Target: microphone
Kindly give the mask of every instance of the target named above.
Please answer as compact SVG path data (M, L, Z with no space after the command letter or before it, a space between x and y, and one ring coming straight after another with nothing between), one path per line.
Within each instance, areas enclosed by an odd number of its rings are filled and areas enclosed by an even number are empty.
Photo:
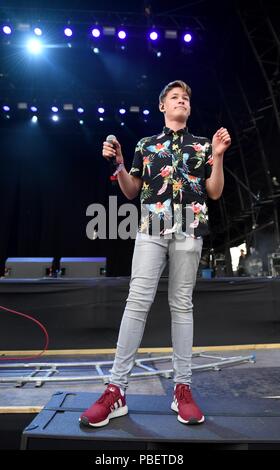
M116 167L117 169L118 164L116 160L116 156L109 158L109 162L111 166L111 169L112 173L115 173ZM115 147L113 142L117 139L115 135L114 135L111 134L106 137L106 142L110 143L111 144ZM114 186L115 184L116 186L117 179L117 175L112 175L114 174L110 175L110 180Z
M106 137L106 142L107 142L113 145L114 147L114 140L117 140L116 136L111 134ZM115 158L114 156L112 159L111 157L111 160Z

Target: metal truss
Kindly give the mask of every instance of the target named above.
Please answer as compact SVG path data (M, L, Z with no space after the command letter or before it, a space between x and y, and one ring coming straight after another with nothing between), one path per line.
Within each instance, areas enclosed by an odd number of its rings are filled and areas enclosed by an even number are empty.
M40 387L47 382L89 382L101 380L104 383L108 383L110 375L109 373L114 361L107 361L85 362L80 362L56 362L0 364L0 383L14 383L16 387L22 387L26 384L30 383L34 383L36 387ZM248 362L255 363L255 355L237 356L226 357L214 355L206 354L202 352L193 353L192 358L203 359L204 364L192 364L192 371L219 371L223 368ZM129 377L136 378L144 378L156 376L168 378L172 378L173 368L156 368L155 365L159 364L163 365L173 359L171 355L155 357L148 357L136 359L134 365L135 369L140 369L140 372L133 372ZM69 369L71 373L76 372L72 375L69 375Z
M276 120L278 131L280 131L280 67L280 46L279 31L277 31L277 17L276 12L280 13L279 5L275 11L275 18L271 17L271 12L269 15L264 6L260 9L248 10L239 11L239 16L245 33L247 37L254 55L258 63L269 92L270 102L266 104L267 109L272 108L274 116ZM276 25L273 24L276 19Z
M194 31L201 31L206 29L200 16L194 15L161 13L153 13L150 8L143 8L142 12L105 10L73 9L45 8L43 9L39 7L33 8L9 7L8 12L3 8L0 12L0 19L7 22L7 15L10 22L22 24L23 23L27 24L32 21L41 22L45 24L58 24L62 22L70 24L83 25L102 24L108 26L120 26L133 28L137 29L146 27L153 24L156 28L177 29L181 29L190 28Z
M242 82L237 76L237 85L242 106L239 114L235 115L228 104L221 80L216 77L220 95L225 110L230 121L233 134L234 145L227 151L228 160L238 154L239 158L239 168L235 165L234 172L226 164L225 169L231 183L237 189L219 201L220 217L216 217L221 223L212 226L212 231L217 235L225 233L227 237L216 244L216 249L223 251L226 247L245 240L248 247L258 236L257 232L267 228L274 233L274 250L280 246L279 216L279 208L280 192L273 181L276 173L271 160L271 145L275 146L277 141L276 136L280 134L280 41L279 36L280 28L277 22L280 12L280 4L273 7L259 0L252 8L247 2L240 2L238 13L239 19L251 50L260 70L263 81L257 101L252 107L251 101ZM255 77L247 77L253 81ZM258 162L256 166L256 155Z

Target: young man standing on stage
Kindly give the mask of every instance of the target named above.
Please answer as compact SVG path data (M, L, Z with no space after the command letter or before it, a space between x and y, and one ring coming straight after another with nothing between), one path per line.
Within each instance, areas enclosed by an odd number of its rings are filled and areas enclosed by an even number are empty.
M174 395L171 407L178 415L178 420L185 424L196 424L204 422L204 416L192 397L191 388L191 363L193 339L193 311L192 296L203 243L203 236L208 233L207 196L215 200L221 196L224 184L223 163L223 156L232 141L226 128L221 128L213 135L212 144L207 138L191 135L186 126L191 109L190 104L191 88L180 79L168 84L162 91L159 98L159 109L164 114L165 126L159 135L143 138L137 144L132 167L129 173L125 169L120 142L103 142L103 156L108 159L115 157L119 164L118 181L121 189L128 199L134 199L141 189L142 218L135 242L129 293L119 333L115 358L108 387L100 398L80 416L80 422L84 425L98 427L106 425L111 418L122 416L128 413L125 394L128 383L128 376L133 367L136 354L141 342L148 313L153 302L160 277L168 256L169 260L169 275L168 298L172 321L172 334L174 381Z

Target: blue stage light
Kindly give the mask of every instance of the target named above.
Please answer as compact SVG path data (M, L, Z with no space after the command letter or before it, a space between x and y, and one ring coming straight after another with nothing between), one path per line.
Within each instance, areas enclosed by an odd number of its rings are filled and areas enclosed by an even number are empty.
M64 29L64 32L65 36L70 37L73 35L73 32L71 28L68 27Z
M95 28L92 29L91 33L94 38L99 38L101 34L101 33L99 29L95 27Z
M192 35L190 33L186 33L184 36L184 41L188 43L191 42L192 38Z
M6 25L4 25L2 29L4 33L4 34L9 35L12 33L12 30L10 26Z
M150 39L154 41L158 39L159 36L157 32L155 31L151 31L149 35Z
M29 52L32 54L37 55L35 54L40 54L42 50L42 43L37 39L31 39L27 42L26 46Z
M119 39L124 40L126 38L127 34L124 30L120 30L118 33L118 35Z

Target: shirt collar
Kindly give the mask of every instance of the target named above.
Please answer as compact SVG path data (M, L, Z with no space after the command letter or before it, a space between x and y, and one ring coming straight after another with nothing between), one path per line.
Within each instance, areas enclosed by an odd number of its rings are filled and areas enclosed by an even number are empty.
M163 133L167 135L175 134L175 133L179 135L184 135L188 133L188 129L189 128L185 127L176 131L172 130L172 129L165 126L163 128Z

